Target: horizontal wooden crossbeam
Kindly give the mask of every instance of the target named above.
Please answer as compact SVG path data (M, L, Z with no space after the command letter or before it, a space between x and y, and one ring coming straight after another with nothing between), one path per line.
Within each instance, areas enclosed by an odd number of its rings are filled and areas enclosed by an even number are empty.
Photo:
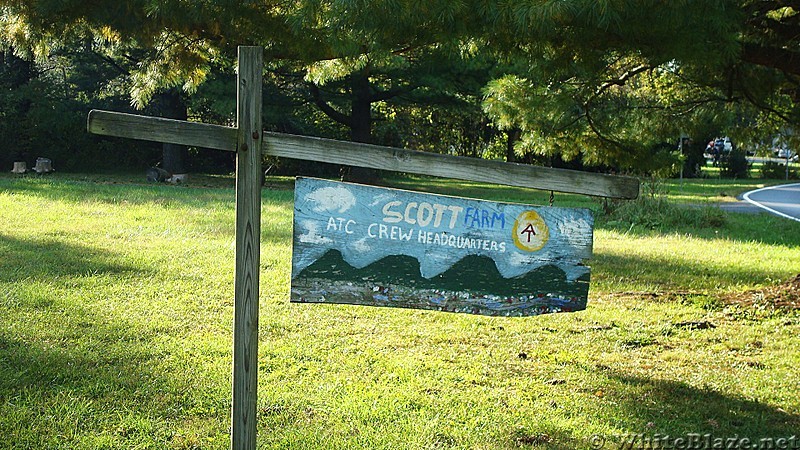
M301 159L369 168L504 185L613 198L634 199L639 194L639 179L563 169L557 169L498 161L439 154L311 137L272 133L264 133L264 153L273 156Z
M237 139L237 129L232 127L145 116L98 110L89 111L87 122L87 130L94 134L143 140L231 151L236 151Z
M559 169L414 151L404 149L302 136L265 132L262 147L263 155L298 159L473 181L610 198L633 199L639 195L639 180L635 178L563 169ZM236 129L230 127L94 110L89 113L87 129L96 134L139 139L231 151L236 151Z

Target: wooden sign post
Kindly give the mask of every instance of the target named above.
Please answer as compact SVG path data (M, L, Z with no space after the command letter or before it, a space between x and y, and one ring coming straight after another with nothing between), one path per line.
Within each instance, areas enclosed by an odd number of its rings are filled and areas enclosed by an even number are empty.
M262 94L262 49L258 47L239 48L239 58L237 92L236 214L234 300L232 419L233 427L231 448L236 449L255 449L256 425L259 292L261 194Z
M229 127L95 110L88 114L87 131L97 134L231 151L237 154L236 185L236 268L235 274L232 417L231 449L254 450L256 445L257 361L259 294L261 184L261 155L266 155L364 167L563 192L614 198L633 199L639 195L639 181L634 178L622 177L418 152L401 149L307 137L262 132L261 120L263 50L259 47L239 47L237 87L237 126Z

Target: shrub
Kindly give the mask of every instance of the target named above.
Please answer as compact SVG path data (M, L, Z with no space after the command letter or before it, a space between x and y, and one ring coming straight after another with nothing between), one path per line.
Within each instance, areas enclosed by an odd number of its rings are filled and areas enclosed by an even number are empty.
M608 208L605 215L609 225L627 228L637 227L661 231L687 229L692 230L707 228L713 229L723 227L726 223L726 215L720 208L707 206L703 207L694 207L680 206L669 202L666 197L660 195L654 196L644 195L634 200L616 203L613 208Z
M728 154L722 157L720 164L720 174L722 177L738 179L747 178L749 177L749 173L750 165L746 158L746 154L743 150L735 149Z
M707 162L704 153L705 147L703 143L685 145L683 149L683 178L698 178L703 176L702 168L706 166Z
M772 161L767 161L761 168L760 170L762 178L769 179L785 179L787 175L787 165ZM798 179L798 173L796 168L790 167L788 173L788 179Z

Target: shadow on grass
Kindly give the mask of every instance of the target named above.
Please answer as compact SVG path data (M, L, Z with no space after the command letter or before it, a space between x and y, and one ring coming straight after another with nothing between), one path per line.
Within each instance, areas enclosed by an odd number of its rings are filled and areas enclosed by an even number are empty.
M63 321L60 339L55 342L44 342L39 339L17 337L6 331L0 331L0 389L0 400L7 400L25 395L28 390L35 392L35 397L48 397L71 391L78 397L110 400L116 397L125 396L124 403L129 403L131 394L143 401L149 396L143 388L155 384L167 384L166 380L160 382L148 363L156 361L164 356L142 344L149 340L126 326L103 324L93 318L91 312L70 311L69 318ZM99 338L90 343L79 342L81 333Z
M89 396L103 396L118 389L122 380L132 380L136 384L136 373L147 366L143 361L155 357L136 345L146 338L129 325L110 322L96 311L88 310L66 301L59 301L57 290L47 288L62 283L54 280L99 275L147 276L141 269L127 264L115 262L113 254L87 246L70 244L53 240L21 239L0 234L0 283L9 283L11 298L16 299L3 307L4 326L0 328L0 381L0 400L18 394L29 388L35 388L37 396L55 394L66 389L76 389ZM37 331L21 328L19 334L11 333L18 315L23 317L17 326L25 323L26 310L34 310L39 314L45 314L41 320L52 321L54 326ZM14 295L14 290L29 281L43 284L22 295ZM121 372L132 376L120 377ZM46 333L46 338L35 333Z
M615 421L607 426L621 431L615 434L589 436L581 434L580 430L547 427L513 431L510 438L517 447L562 450L612 448L616 449L663 448L758 448L743 446L741 439L749 439L752 444L767 442L762 448L798 448L790 447L769 446L769 439L789 439L796 435L799 444L800 415L789 413L778 407L745 398L724 394L709 388L698 388L682 382L625 375L608 369L601 369L607 380L603 387L603 398L596 401L605 404L603 413ZM675 446L674 439L706 439L706 435L712 441L710 446ZM714 446L715 439L737 439L739 447ZM657 440L665 436L670 436L669 444Z
M15 448L167 448L173 441L166 418L169 411L180 417L192 387L160 368L161 362L170 358L170 353L157 347L153 336L121 323L112 324L104 323L92 311L60 306L61 312L50 327L53 336L42 336L25 332L16 334L5 327L0 327L0 437Z
M114 261L114 254L87 246L72 244L50 239L23 239L0 234L0 282L11 282L28 279L45 280L65 276L79 276L103 274L125 274L141 272L140 268Z
M678 436L694 433L725 437L737 436L758 439L766 437L787 438L797 433L800 426L800 415L788 413L780 408L742 397L723 394L709 387L699 388L683 382L632 376L604 369L604 373L608 380L608 390L613 396L614 407L624 410L627 415L644 425L640 427L627 427L626 433L652 435L657 433Z
M73 279L87 271L97 274L120 274L126 279L134 268L113 263L108 255L79 246L13 240L0 235L0 251L24 258L26 252L47 252L48 258L29 263L19 272L39 284L29 289L20 287L27 279L15 280L5 257L0 262L0 286L6 285L12 289L10 293L0 292L0 430L1 442L20 448L200 448L176 445L182 420L193 415L187 412L201 403L204 417L227 417L226 403L202 403L196 382L205 380L207 375L193 371L191 376L181 376L182 356L169 344L170 324L162 322L137 323L126 320L124 312L100 310L82 304L80 296L64 299L62 282L47 279L62 276ZM133 277L147 277L138 273Z

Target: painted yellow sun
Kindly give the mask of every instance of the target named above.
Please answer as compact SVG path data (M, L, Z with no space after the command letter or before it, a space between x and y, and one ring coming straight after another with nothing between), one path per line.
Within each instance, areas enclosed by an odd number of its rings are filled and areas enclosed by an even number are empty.
M513 240L516 247L523 251L532 252L537 251L544 247L549 238L549 231L547 226L539 214L536 211L531 210L522 212L515 220L513 230Z

